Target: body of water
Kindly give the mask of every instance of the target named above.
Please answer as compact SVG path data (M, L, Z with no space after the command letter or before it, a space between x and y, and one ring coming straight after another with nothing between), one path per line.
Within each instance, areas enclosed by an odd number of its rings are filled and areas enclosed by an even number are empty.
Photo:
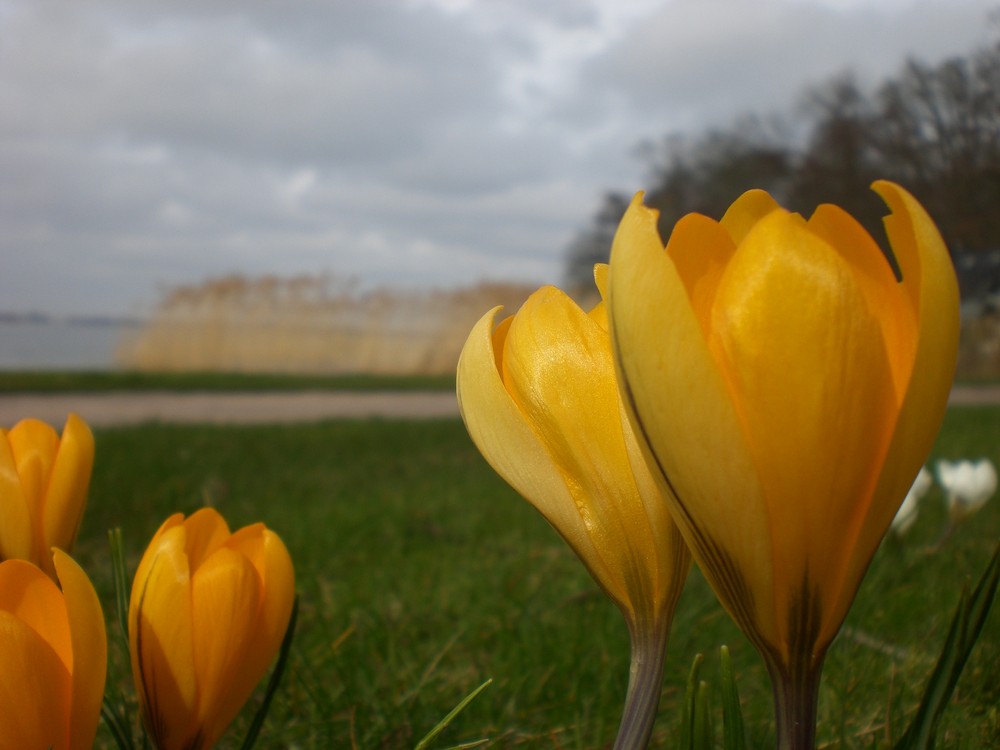
M0 370L108 370L116 367L115 351L122 337L135 330L136 324L127 322L117 323L97 323L55 320L37 321L0 321Z

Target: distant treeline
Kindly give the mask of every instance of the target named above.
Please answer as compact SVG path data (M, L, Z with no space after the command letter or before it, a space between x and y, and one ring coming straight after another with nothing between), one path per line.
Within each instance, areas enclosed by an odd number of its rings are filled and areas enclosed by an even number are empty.
M1000 250L1000 44L932 66L910 60L897 75L871 90L863 88L852 75L844 74L806 92L795 122L782 122L776 117L744 116L727 128L692 136L672 135L641 148L653 168L644 203L660 210L661 234L665 239L678 218L692 211L719 218L734 199L753 186L768 190L783 206L808 216L819 203L835 203L854 215L877 239L884 236L880 224L886 208L868 188L875 179L886 178L902 184L920 200L937 223L953 254L968 255ZM632 195L609 191L589 227L577 234L567 252L567 286L572 289L591 285L593 263L607 261L615 229Z

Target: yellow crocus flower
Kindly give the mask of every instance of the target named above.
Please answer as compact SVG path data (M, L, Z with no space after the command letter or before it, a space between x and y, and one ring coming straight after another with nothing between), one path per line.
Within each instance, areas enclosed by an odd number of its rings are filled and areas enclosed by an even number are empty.
M608 313L625 401L658 479L668 487L672 513L695 557L725 607L763 655L775 684L780 747L811 747L819 673L825 652L841 625L874 552L930 450L943 417L956 362L959 321L957 284L949 255L931 219L913 197L894 183L876 182L873 187L891 209L884 222L899 276L870 235L842 209L824 204L807 220L783 209L764 191L750 191L736 201L719 223L696 214L678 221L665 247L657 232L657 214L635 198L614 237Z
M54 565L61 589L38 567L24 560L8 560L0 564L0 730L0 750L24 750L28 748L52 748L56 750L91 750L96 734L105 685L107 656L104 618L96 592L84 571L64 551L53 550Z
M84 512L94 457L94 438L87 424L75 414L69 414L61 438L50 425L35 419L24 419L8 431L0 430L0 560L21 559L35 563L51 577L55 575L51 552L53 547L69 551L74 543Z
M545 287L532 294L516 314L495 325L498 307L487 313L472 330L458 362L457 387L460 409L471 437L490 465L550 522L625 616L632 640L632 677L617 747L645 747L659 697L663 654L675 605L690 566L690 556L671 520L661 492L644 464L637 442L625 418L616 382L603 302L588 315L558 288ZM598 281L603 281L607 266L598 268Z
M133 676L147 729L158 750L201 750L214 746L252 693L278 651L289 622L294 599L294 574L291 559L281 539L259 522L231 533L224 519L214 509L204 508L186 518L178 513L167 519L156 533L141 560L133 584L129 608L129 636Z

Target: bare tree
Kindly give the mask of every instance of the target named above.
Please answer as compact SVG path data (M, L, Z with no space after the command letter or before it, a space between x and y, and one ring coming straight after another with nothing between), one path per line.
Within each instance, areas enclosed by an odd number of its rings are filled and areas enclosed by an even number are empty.
M878 93L880 107L874 137L886 169L915 192L931 212L954 247L965 251L1000 247L1000 220L996 208L1000 203L1000 49L999 45L966 58L955 58L933 67L910 61L900 77L884 84Z
M805 214L827 201L841 206L879 238L885 207L867 188L876 178L894 179L915 194L935 219L953 251L961 253L1000 249L1000 44L934 65L911 61L896 75L869 94L847 73L807 91L799 115L805 136L791 139L777 120L742 117L729 127L694 136L673 135L642 147L642 157L651 163L651 183L645 202L661 211L660 229L664 237L682 215L696 211L718 219L735 198L750 187L765 188L785 206ZM575 284L589 283L593 263L606 260L615 228L628 202L621 194L608 193L591 226L575 237L567 256L567 276Z
M594 288L593 271L595 264L608 262L615 232L629 204L629 198L620 193L610 192L605 194L601 204L590 225L587 229L578 233L571 242L567 254L565 283L568 291L574 294L587 294Z
M803 151L798 155L788 207L806 214L822 203L832 203L844 209L871 231L880 228L883 209L867 188L875 179L885 176L880 160L880 153L873 142L872 124L876 117L871 102L851 74L843 74L807 91L801 111L813 125Z

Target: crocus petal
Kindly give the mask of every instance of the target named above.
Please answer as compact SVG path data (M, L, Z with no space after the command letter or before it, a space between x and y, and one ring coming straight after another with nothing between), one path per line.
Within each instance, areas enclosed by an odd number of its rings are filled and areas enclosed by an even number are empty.
M31 522L31 515L15 460L5 433L0 442L0 561L13 559L31 560L34 542Z
M635 486L655 547L655 565L648 559L644 561L654 581L655 608L659 611L673 612L689 572L691 563L691 553L680 531L671 516L663 493L670 493L669 488L664 485L653 475L645 458L643 448L631 427L624 404L619 403L620 417L623 427L625 446L635 482Z
M605 263L597 263L594 268L594 274L595 284L602 300L606 300L608 295L610 266Z
M67 748L68 725L57 717L69 716L71 701L71 689L69 673L63 660L37 631L9 611L0 610L0 687L0 715L3 721L0 737L0 750L24 750L28 748L52 748L59 750ZM55 586L46 578L49 585Z
M973 501L977 508L982 506L995 493L998 482L997 472L992 462L984 458L977 462L974 467L975 480L976 490Z
M263 586L263 596L256 624L253 630L254 642L232 680L233 684L256 685L266 672L270 663L279 649L289 623L295 596L294 569L290 555L279 536L260 524L255 524L236 531L226 545L247 558L257 571ZM227 709L222 707L220 713L226 713Z
M191 571L199 568L205 560L223 546L231 535L228 525L222 516L215 509L206 507L198 510L186 518L183 522L186 532L185 551Z
M766 579L751 592L745 575L768 579L773 564L766 508L753 462L725 382L707 346L701 322L689 302L687 287L672 258L681 252L685 234L672 235L666 253L657 233L657 212L642 206L640 193L629 207L615 236L612 253L610 293L610 329L626 407L655 476L669 488L674 519L716 589L727 593L723 603L744 629L759 630L764 638L775 631L771 588ZM692 251L724 254L731 251L731 240L726 236L722 249L696 247ZM691 424L712 425L711 430L689 431ZM703 236L701 221L695 228Z
M65 550L71 549L77 534L84 511L94 457L94 439L90 429L76 414L70 414L66 422L52 466L42 511L42 534L44 551L56 547ZM47 556L43 556L48 573L55 573Z
M609 325L606 301L607 299L609 283L609 266L606 264L595 264L594 271L595 284L599 292L600 300L588 313L589 317L604 331L608 331Z
M926 493L933 482L933 478L930 472L922 466L910 489L907 493L892 521L890 527L893 532L899 536L905 535L915 522L918 514L920 500Z
M70 414L61 439L49 425L36 419L24 419L8 432L3 432L0 441L0 559L26 559L38 565L52 578L55 574L50 551L53 546L65 549L71 548L80 524L89 482L94 452L92 435L86 424L75 415Z
M885 347L892 373L897 409L909 383L918 335L916 314L905 287L898 282L885 255L868 233L855 219L838 207L828 204L818 207L808 222L809 229L842 255L864 297L867 309L882 328Z
M201 727L201 747L211 747L234 718L235 712L226 715L219 710L228 690L241 697L236 706L236 712L250 695L256 683L240 684L231 679L248 652L253 639L262 592L260 576L249 560L233 550L223 547L209 556L195 572L192 581L192 626L195 670L199 693L197 724Z
M724 270L736 249L729 235L721 225L701 215L691 214L682 218L675 226L666 248L667 252L674 264L676 273L684 284L689 304L701 327L706 341L711 336L711 313L717 291Z
M531 295L512 322L506 339L503 357L503 377L508 392L535 431L569 486L577 510L600 557L602 567L614 572L615 582L608 595L632 611L656 597L647 574L648 561L656 558L656 546L641 504L632 501L637 496L622 432L618 392L607 334L561 291L549 286Z
M46 549L42 533L44 501L52 468L58 448L59 441L56 433L48 424L35 419L26 419L19 422L8 434L8 440L31 519L32 533L32 551L29 559L40 564L44 568L52 563L42 561L43 550Z
M919 496L911 491L907 494L899 508L891 523L890 528L896 535L901 536L905 535L915 522L918 513L919 505Z
M460 410L468 432L487 461L513 488L533 505L563 537L590 569L597 582L607 591L613 584L607 570L597 564L599 557L564 479L537 435L531 429L504 386L498 369L493 330L495 317L500 308L495 308L482 317L473 329L460 356L457 373L457 392Z
M15 459L5 431L0 441L0 561L8 559L31 559L34 545L31 515L28 502L23 490Z
M34 565L22 560L11 560L0 565L0 611L9 612L39 635L59 657L69 674L73 668L73 650L65 600L53 581Z
M847 581L859 582L881 538L932 447L944 416L956 364L959 332L959 299L957 282L949 254L932 220L911 195L895 184L883 181L874 183L873 188L886 202L892 213L884 219L891 246L902 274L901 284L914 310L919 332L909 377L885 460L874 493L877 498L887 498L887 502L873 503L856 542L856 548L862 551L853 558ZM850 599L838 608L846 612Z
M959 295L957 281L949 254L932 220L912 196L897 185L883 181L874 183L873 188L886 202L892 213L884 219L890 243L902 273L902 286L911 300L919 331L905 397L902 403L885 475L897 495L909 486L934 442L946 408L957 357L959 322ZM896 456L904 454L912 458L899 465Z
M73 656L73 670L72 681L73 701L69 724L69 747L73 750L88 750L93 747L103 699L107 664L107 648L105 622L99 600L92 584L82 568L66 553L58 549L53 552L54 565L62 591L69 625Z
M829 533L832 527L851 535L861 524L868 507L856 498L870 498L892 428L896 402L881 327L869 310L851 268L840 254L808 229L800 217L776 210L765 217L747 234L725 271L713 309L714 354L727 382L764 493L774 557L775 618L779 625L778 642L786 645L797 637L786 631L786 616L801 595L804 581L824 592L840 592L853 546L844 547L842 535ZM763 362L781 366L762 367Z
M198 692L192 644L191 581L185 547L185 530L183 525L174 525L155 538L140 564L132 590L129 618L129 635L133 674L149 729L161 750L172 750L187 747L198 728L192 725L197 709Z
M59 444L58 436L51 426L39 420L33 419L24 419L8 432L8 439L26 496L34 503L44 497Z
M731 237L734 246L739 245L754 226L769 214L775 211L785 211L765 190L753 189L744 193L729 207L719 223Z
M961 522L979 510L995 493L997 486L997 475L995 467L989 459L984 458L975 462L964 460L952 463L943 460L938 463L939 479L947 495L946 500L950 518L953 523Z
M936 469L939 482L948 491L952 485L956 465L949 461L941 460L937 462Z
M53 581L34 565L23 560L11 560L0 565L0 665L0 714L3 718L0 734L0 748L54 747L67 748L68 720L72 699L71 672L73 668L72 642L65 601Z
M923 497L929 490L933 483L933 475L922 465L911 487L912 492L919 498Z

